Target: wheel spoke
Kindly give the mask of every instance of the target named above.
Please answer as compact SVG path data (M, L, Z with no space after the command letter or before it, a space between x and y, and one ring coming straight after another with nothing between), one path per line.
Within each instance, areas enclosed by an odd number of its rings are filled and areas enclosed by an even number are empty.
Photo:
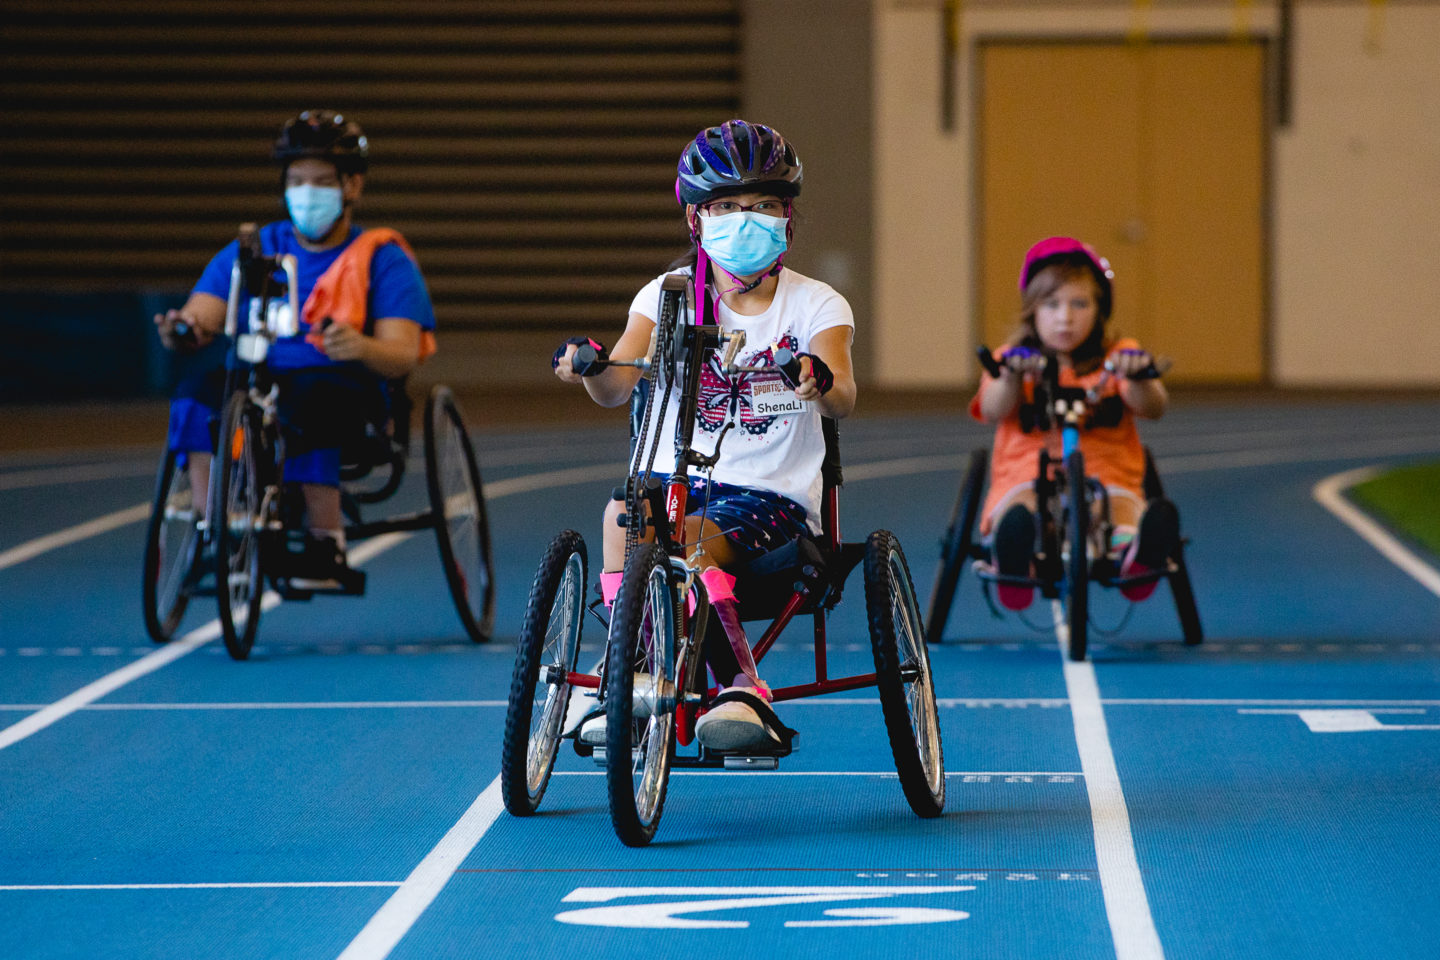
M631 774L634 781L637 811L642 821L649 822L656 814L660 802L667 765L671 725L669 713L662 710L662 693L670 671L666 647L667 627L670 616L668 578L664 569L656 566L649 577L637 646L636 666L644 669L634 678L641 686L632 688L632 702L648 705L642 728L632 751Z
M460 579L468 607L478 620L482 612L487 585L479 531L479 491L474 488L466 451L466 441L461 424L446 410L438 432L439 455L437 468L444 493L443 512L454 558L454 571Z
M540 789L548 777L555 755L571 691L569 682L550 683L552 668L562 676L570 669L571 640L578 632L578 622L583 576L578 556L572 556L566 566L551 607L540 657L540 670L533 702L541 708L532 712L527 752L527 784L532 793Z
M908 589L908 579L902 557L893 551L889 557L890 575L890 601L899 670L905 689L907 708L921 764L932 792L938 792L943 774L939 768L938 720L928 666L928 657L920 627L914 598Z

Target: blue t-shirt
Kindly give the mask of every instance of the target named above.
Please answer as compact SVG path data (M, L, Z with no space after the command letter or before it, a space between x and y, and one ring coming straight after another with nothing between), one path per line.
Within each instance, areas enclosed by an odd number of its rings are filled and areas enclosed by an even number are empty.
M412 320L427 332L435 330L435 319L427 288L418 267L397 244L387 244L377 249L371 262L368 314L370 319L399 318ZM266 257L292 253L297 260L298 300L302 308L319 278L362 231L354 225L344 244L321 251L310 251L300 245L289 220L267 223L260 231L261 248ZM329 365L336 363L303 339L310 327L301 321L299 335L276 340L268 355L268 362L274 370ZM228 298L232 271L238 252L238 239L225 246L208 264L192 292L210 294L223 300Z

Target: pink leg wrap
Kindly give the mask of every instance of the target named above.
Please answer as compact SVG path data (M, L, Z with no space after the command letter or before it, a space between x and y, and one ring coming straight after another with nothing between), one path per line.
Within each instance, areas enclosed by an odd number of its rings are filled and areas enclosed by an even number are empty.
M729 685L753 687L768 700L768 687L760 678L738 611L738 606L733 593L735 578L718 568L712 567L703 571L700 575L711 604L719 619L742 672L740 676L735 677Z
M600 581L603 603L608 608L612 607L615 597L618 592L623 576L623 571L615 572L601 572Z
M707 594L712 603L721 600L735 600L733 589L736 582L735 578L718 567L708 567L700 573L700 579L706 588Z

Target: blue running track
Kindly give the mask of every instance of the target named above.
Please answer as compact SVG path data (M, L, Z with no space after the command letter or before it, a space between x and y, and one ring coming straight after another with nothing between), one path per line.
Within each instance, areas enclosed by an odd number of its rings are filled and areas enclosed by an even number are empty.
M496 639L483 646L465 640L444 587L433 537L421 533L368 552L369 596L283 605L264 614L252 660L232 663L214 637L212 601L196 601L171 646L150 645L140 620L140 553L155 452L125 449L0 456L0 958L344 959L691 955L1036 958L1355 960L1440 957L1440 575L1404 570L1316 498L1317 484L1351 469L1440 457L1440 403L1251 405L1187 400L1145 433L1191 538L1190 564L1209 640L1184 648L1166 587L1138 607L1118 635L1093 637L1091 663L1068 664L1040 604L1025 621L992 618L967 570L944 645L932 648L949 781L946 816L924 822L910 813L896 778L873 690L780 705L801 746L775 773L677 772L655 844L635 851L613 837L599 769L565 749L539 816L514 820L500 808L497 773L513 646L531 577L549 536L568 525L583 532L597 555L599 512L622 467L624 426L476 435L489 494L499 587ZM842 526L851 540L883 526L899 534L925 601L964 456L985 434L957 415L848 421L843 424ZM859 573L832 621L832 670L871 671ZM763 666L772 684L800 682L811 669L805 625L787 632ZM1096 590L1095 629L1121 625L1125 601ZM418 506L424 496L416 467L398 506ZM601 634L592 621L582 656L594 658Z

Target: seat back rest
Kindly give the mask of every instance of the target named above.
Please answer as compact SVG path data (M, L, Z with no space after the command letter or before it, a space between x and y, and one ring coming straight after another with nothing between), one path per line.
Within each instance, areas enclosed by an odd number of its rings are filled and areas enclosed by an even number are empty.
M797 584L804 583L811 587L813 600L803 609L811 610L826 595L827 561L825 553L811 537L803 536L776 549L756 557L739 569L732 571L736 578L735 594L739 602L741 617L745 620L767 620L777 616L795 593Z
M825 453L821 468L822 481L821 522L824 543L830 551L839 545L838 515L838 490L843 484L843 472L841 466L837 420L822 416L822 431L825 443Z

